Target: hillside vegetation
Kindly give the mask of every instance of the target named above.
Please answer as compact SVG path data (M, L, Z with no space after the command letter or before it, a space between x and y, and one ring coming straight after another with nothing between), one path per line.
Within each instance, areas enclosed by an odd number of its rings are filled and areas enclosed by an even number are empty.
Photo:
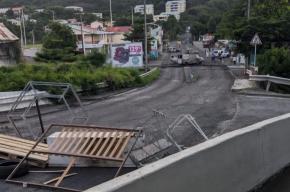
M68 6L72 5L84 7L86 11L95 11L102 12L106 14L109 10L109 1L107 0L81 0L83 1L77 0L0 0L0 7L3 7L17 5L25 5L34 8L45 8L53 6ZM123 14L130 10L132 6L134 6L138 4L143 4L143 0L112 0L112 5L113 11L117 14ZM147 4L152 3L155 5L156 14L160 12L165 11L165 4L167 0L147 0ZM188 0L187 3L189 7L203 3L207 1L208 0Z

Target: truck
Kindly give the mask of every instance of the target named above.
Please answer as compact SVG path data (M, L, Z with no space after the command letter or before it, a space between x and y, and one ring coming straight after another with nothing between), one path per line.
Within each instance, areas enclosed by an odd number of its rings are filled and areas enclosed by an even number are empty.
M204 60L204 58L200 56L198 52L195 52L191 53L187 52L185 53L176 55L172 55L171 58L171 62L174 63L182 65L193 64L202 64L202 63Z

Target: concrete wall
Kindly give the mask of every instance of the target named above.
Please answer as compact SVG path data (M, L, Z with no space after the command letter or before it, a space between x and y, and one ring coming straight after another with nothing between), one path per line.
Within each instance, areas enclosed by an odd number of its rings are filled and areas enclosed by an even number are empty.
M135 171L90 189L86 192L185 192L245 192L251 189L290 163L290 114L286 114L272 119L267 120L245 128L229 133L165 158Z

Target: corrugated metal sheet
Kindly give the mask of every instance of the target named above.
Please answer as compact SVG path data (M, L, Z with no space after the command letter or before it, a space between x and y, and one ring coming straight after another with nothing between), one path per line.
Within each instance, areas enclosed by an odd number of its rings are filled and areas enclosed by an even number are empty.
M11 41L15 41L19 39L16 35L15 35L2 23L0 23L0 43L3 42Z

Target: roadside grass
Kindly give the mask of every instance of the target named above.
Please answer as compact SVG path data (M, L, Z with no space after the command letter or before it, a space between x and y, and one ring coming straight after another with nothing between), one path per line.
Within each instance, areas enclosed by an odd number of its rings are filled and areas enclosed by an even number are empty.
M31 44L28 44L24 47L28 49L33 48L41 49L42 48L42 44L33 44L35 45Z
M142 78L142 83L139 85L144 86L152 83L159 78L161 72L159 68L157 68L157 69L153 71L153 72L144 77L140 77Z
M158 78L160 74L160 70L158 69L149 74L145 77L140 77L142 71L134 68L113 68L109 66L96 67L96 66L86 63L39 63L37 64L21 64L14 67L0 67L0 91L18 91L23 89L27 82L32 81L60 82L69 83L75 86L76 89L82 91L92 94L96 94L98 92L100 83L104 83L108 85L107 89L114 90L125 88L137 87L146 85L151 83Z

